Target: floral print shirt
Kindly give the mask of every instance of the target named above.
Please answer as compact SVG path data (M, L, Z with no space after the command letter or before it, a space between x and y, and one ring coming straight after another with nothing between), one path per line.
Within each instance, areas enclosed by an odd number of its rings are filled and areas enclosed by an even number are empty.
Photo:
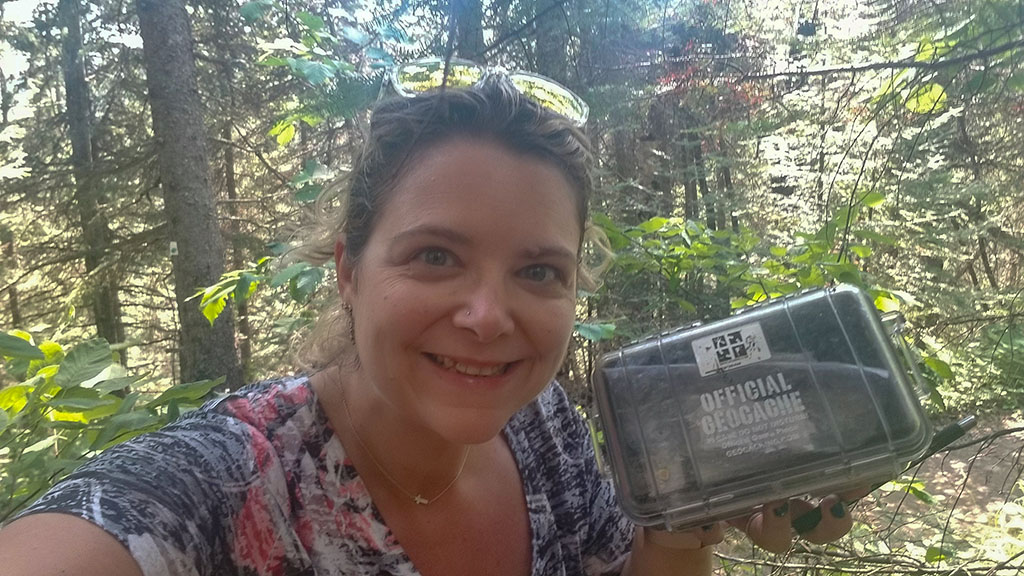
M112 448L79 469L23 513L60 512L83 517L112 534L130 551L146 576L417 575L417 571L382 518L319 405L307 378L297 377L256 384L212 402L158 432L147 434ZM559 385L553 382L537 399L515 414L503 431L522 475L532 534L532 574L536 576L616 573L628 554L633 528L621 513L609 483L598 474L588 430Z

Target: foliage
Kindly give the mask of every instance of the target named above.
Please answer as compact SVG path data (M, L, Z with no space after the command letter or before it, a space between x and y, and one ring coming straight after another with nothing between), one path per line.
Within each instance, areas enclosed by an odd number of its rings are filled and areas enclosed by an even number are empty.
M175 385L160 393L146 392L146 379L128 374L107 342L99 338L81 342L67 350L58 342L46 341L34 346L28 333L0 334L0 351L6 363L6 375L14 380L0 390L0 525L6 521L50 487L100 451L142 433L156 429L175 419L184 411L199 405L223 379Z
M441 0L312 3L304 0L198 1L190 3L199 77L213 157L211 168L232 270L212 287L188 287L207 318L235 314L241 353L251 379L286 368L291 337L317 317L329 291L331 268L280 264L281 247L311 222L307 212L318 195L351 165L360 148L367 108L387 90L384 71L391 62L451 53L551 76L584 96L590 105L597 172L596 223L607 235L617 256L597 293L580 295L575 337L561 379L583 400L596 354L642 335L691 322L726 317L735 307L839 281L868 288L881 312L899 311L909 319L909 345L921 355L921 371L951 413L1024 407L1024 334L1020 299L1024 264L1024 213L1020 212L1024 149L1024 24L1018 3L1008 0L827 2L586 0L481 3L481 49L459 45L466 20ZM41 3L24 24L0 21L0 36L26 63L0 72L0 241L4 323L78 346L0 336L11 380L0 385L0 398L22 399L0 410L1 488L27 497L103 446L165 420L194 400L157 402L157 395L175 382L177 326L166 229L132 3L100 0L82 3L83 49L91 99L95 181L101 193L96 216L107 224L110 243L95 269L87 270L66 132L60 47L63 34L53 3ZM119 287L127 342L96 344L91 297L112 279ZM917 553L924 569L963 558L969 545L931 537ZM886 556L870 532L860 531L859 550ZM820 555L838 571L854 562ZM912 482L893 491L930 493Z

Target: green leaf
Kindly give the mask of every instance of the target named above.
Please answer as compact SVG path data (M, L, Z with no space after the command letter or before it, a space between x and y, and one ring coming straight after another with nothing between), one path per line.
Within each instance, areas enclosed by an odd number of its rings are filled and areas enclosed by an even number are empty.
M211 326L224 310L229 296L233 294L237 287L237 283L234 285L217 285L207 289L207 293L205 293L200 305L203 315L209 322Z
M9 386L0 390L0 409L16 413L22 410L27 403L29 396L34 389L34 386L27 384L17 384L19 385Z
M925 561L931 563L936 563L948 559L949 555L950 555L948 551L945 551L937 547L932 546L927 549L925 556Z
M325 23L321 17L304 11L301 11L296 14L296 19L302 23L310 30L314 32L318 32L324 29Z
M145 431L149 428L160 423L160 418L156 415L146 411L132 411L111 416L105 423L91 446L94 449L103 449L110 444L126 440L133 436Z
M769 250L772 255L777 258L783 258L787 253L787 248L782 246L772 246Z
M876 192L872 192L867 194L863 197L861 199L862 204L871 208L875 208L881 205L885 198L884 194Z
M938 83L933 82L920 86L912 92L906 103L907 108L914 113L923 114L938 112L944 109L946 105L947 97L945 89Z
M871 256L872 252L871 248L866 246L860 245L850 245L850 250L855 254L861 258L867 258Z
M1017 92L1024 91L1024 71L1018 71L1010 76L1007 80L1006 83L1007 88Z
M383 39L391 40L400 44L410 44L411 40L408 35L404 31L393 24L387 24L377 29Z
M880 312L886 313L900 310L900 305L899 301L880 294L874 301L875 306Z
M256 290L260 282L260 277L248 272L244 272L240 275L232 295L237 305L238 304L246 302Z
M351 42L360 46L366 44L370 39L369 35L355 27L349 26L343 26L341 29L342 36Z
M19 358L39 360L43 360L47 357L44 352L24 339L7 333L0 332L0 354L9 358Z
M124 376L124 377L109 378L100 381L93 385L91 389L101 394L108 394L114 392L132 388L140 380L135 377Z
M575 330L580 336L589 341L596 342L613 338L616 326L615 324L605 323L588 323L576 322L574 325Z
M291 185L297 188L309 183L330 180L334 178L334 173L330 168L324 165L314 158L309 158L305 160L302 171L295 174L290 181Z
M304 204L309 204L315 202L322 192L322 187L318 185L306 185L299 189L294 195L295 201Z
M55 383L63 389L75 387L96 376L112 363L112 353L106 339L97 338L79 344L72 349L61 364L60 369L55 378Z
M0 410L0 435L4 432L9 424L10 420L9 416L5 410Z
M273 2L272 0L253 0L245 3L240 9L240 13L243 18L248 21L254 21L261 18L272 8Z
M375 47L367 47L364 51L364 53L368 59L390 66L394 64L394 59L389 53L382 49Z
M61 395L45 403L52 408L65 412L82 412L106 406L110 406L119 402L119 398L104 397L94 394L90 397L76 394L72 395L67 395L61 394ZM81 388L73 388L72 391L86 390Z
M906 86L909 78L904 78L907 74L908 70L903 70L892 76L880 89L872 99L877 102L882 101L891 101L891 99L885 97L890 95Z
M22 454L30 454L43 451L51 447L58 442L62 438L58 435L54 434L27 447L22 452Z
M822 263L822 265L833 277L841 282L858 285L864 285L860 270L852 264L846 263L837 264L835 263Z
M270 283L272 287L279 287L289 283L294 277L304 270L308 269L311 266L305 262L296 262L273 276Z
M915 57L915 61L920 62L925 62L936 61L951 50L956 44L956 40L938 40L934 42L928 41L920 42L918 51Z
M259 60L258 64L267 67L280 67L289 66L289 63L287 59L282 57L267 56Z
M62 346L58 343L50 341L44 341L38 346L40 350L44 352L45 356L45 361L49 363L59 362L63 360L65 354Z
M964 93L969 94L979 94L987 91L999 85L999 79L993 70L987 68L974 73L964 86ZM1021 78L1024 79L1024 73Z
M188 383L176 385L166 390L155 399L146 405L149 408L154 408L168 403L172 401L178 401L185 400L191 402L203 399L209 394L211 390L222 385L225 381L224 377L213 380L204 380Z
M923 488L923 484L917 483L907 485L906 491L917 499L927 504L931 505L935 503L934 497Z
M642 223L637 227L645 233L649 233L662 229L668 221L668 218L658 217L654 217Z
M319 62L298 58L294 58L289 60L292 70L311 84L315 86L322 84L334 76L334 69L329 65Z
M324 277L324 270L319 267L310 267L301 271L289 280L289 292L292 298L297 302L303 303L307 302L314 291Z
M287 124L276 136L276 140L279 146L285 146L292 141L296 132L295 124Z
M953 379L954 374L950 366L946 362L934 357L925 357L923 361L936 375L943 379Z

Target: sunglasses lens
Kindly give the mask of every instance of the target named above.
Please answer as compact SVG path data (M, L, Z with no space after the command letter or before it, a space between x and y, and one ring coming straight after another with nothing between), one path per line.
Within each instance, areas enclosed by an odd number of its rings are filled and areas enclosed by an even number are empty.
M522 93L543 106L565 117L582 126L586 122L589 112L588 106L581 98L568 89L552 80L540 76L524 73L511 74L510 79L513 83Z
M469 88L478 83L484 75L484 68L476 64L457 61L450 61L447 65L447 79L445 79L445 69L446 65L444 60L431 60L414 62L402 65L395 70L394 77L397 90L405 96L421 93L440 88L444 86L448 88Z

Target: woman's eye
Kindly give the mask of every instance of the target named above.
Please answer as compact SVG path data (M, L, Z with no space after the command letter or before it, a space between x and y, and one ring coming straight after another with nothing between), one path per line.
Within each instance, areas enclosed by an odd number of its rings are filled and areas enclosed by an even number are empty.
M557 269L549 265L538 265L530 265L522 270L521 276L528 280L539 283L545 283L561 279L562 273Z
M452 256L448 251L436 248L429 248L424 250L417 255L417 259L430 266L447 266L452 264Z

